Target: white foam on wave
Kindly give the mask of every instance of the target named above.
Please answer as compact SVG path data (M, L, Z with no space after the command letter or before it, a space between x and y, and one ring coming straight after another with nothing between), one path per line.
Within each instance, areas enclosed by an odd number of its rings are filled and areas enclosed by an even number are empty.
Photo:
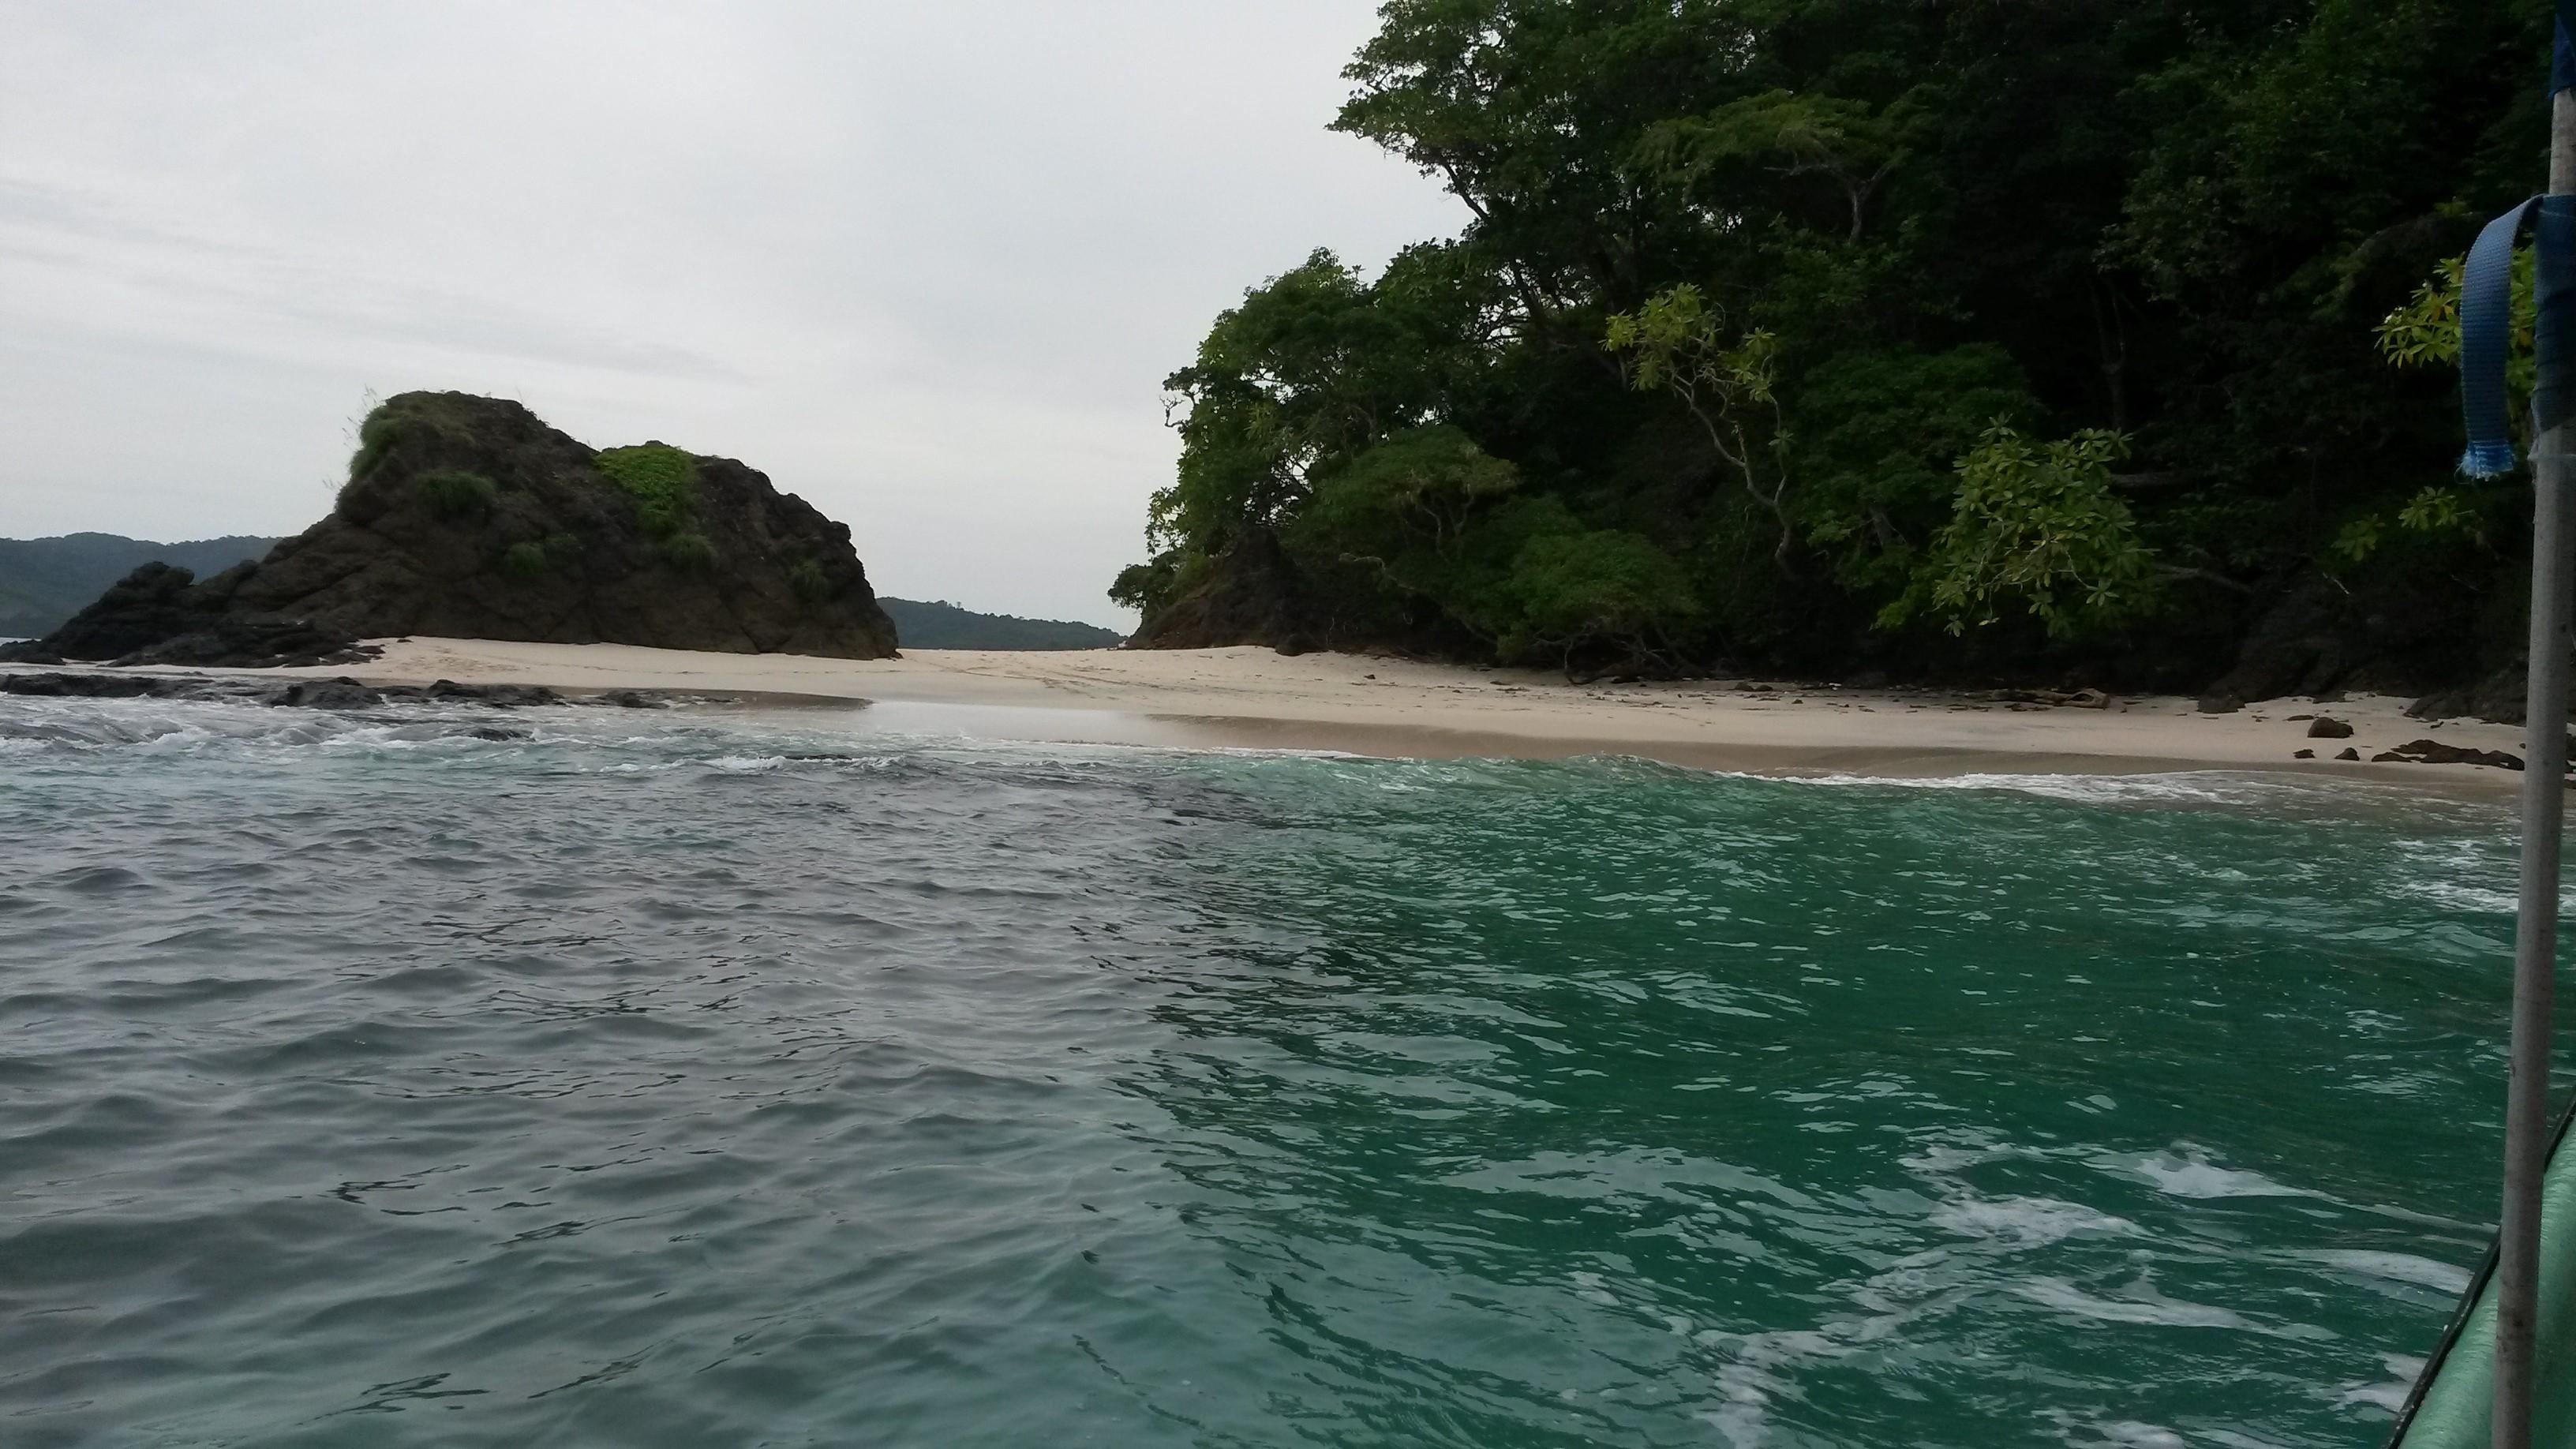
M725 773L748 774L773 772L784 767L788 762L783 755L720 755L704 761L706 767Z
M2328 1249L2292 1253L2287 1256L2359 1274L2425 1287L2453 1296L2464 1295L2475 1275L2467 1268L2410 1254L2387 1251L2347 1249Z
M2399 1354L2382 1354L2382 1364L2390 1378L2376 1383L2348 1386L2338 1401L2343 1406L2367 1406L2381 1409L2393 1415L2401 1411L2415 1384L2420 1379L2427 1364L2424 1358Z
M2067 1314L2103 1322L2168 1327L2197 1327L2251 1330L2257 1325L2228 1308L2171 1299L2108 1299L2089 1294L2064 1278L2036 1277L2012 1285L2015 1292L2032 1301Z
M1966 1236L2006 1239L2025 1246L2050 1245L2081 1233L2134 1234L2140 1230L2128 1220L2080 1204L2056 1199L2028 1197L1970 1198L1946 1201L1930 1215L1933 1225Z
M2144 1157L2104 1159L2095 1163L2104 1170L2139 1178L2169 1196L2200 1200L2235 1198L2321 1197L2313 1190L2289 1186L2252 1171L2222 1167L2211 1161L2206 1151L2186 1142L2171 1150Z
M1843 774L1775 776L1738 776L1825 787L1863 787L1941 791L2012 792L2078 803L2189 803L2243 805L2275 801L2287 796L2329 798L2331 793L2301 781L2230 771L2112 774L1978 773L1922 777Z

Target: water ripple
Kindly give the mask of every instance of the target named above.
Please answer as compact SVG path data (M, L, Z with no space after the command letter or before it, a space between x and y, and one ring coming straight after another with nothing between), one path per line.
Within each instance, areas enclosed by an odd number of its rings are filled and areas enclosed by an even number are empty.
M2495 811L2196 775L2118 782L1780 783L1621 761L1433 763L1016 746L904 737L847 715L542 710L333 716L220 704L0 700L0 1095L0 1440L32 1446L922 1444L1983 1446L2003 1435L2075 1445L2348 1444L2375 1432L2483 1247L2512 860Z

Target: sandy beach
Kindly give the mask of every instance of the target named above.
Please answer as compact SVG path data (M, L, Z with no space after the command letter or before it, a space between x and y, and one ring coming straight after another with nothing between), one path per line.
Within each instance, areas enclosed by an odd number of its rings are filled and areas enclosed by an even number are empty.
M2358 696L2328 703L2278 699L2225 715L2200 714L2189 699L2116 697L2105 706L2055 705L1991 694L1852 689L1767 679L1574 685L1549 672L1467 668L1345 653L1284 656L1268 649L1036 652L914 650L888 661L670 651L638 647L415 638L383 641L383 656L364 665L261 673L343 675L371 683L541 684L565 691L657 690L787 702L862 701L945 708L920 715L932 726L1008 738L1217 747L1329 749L1394 756L1555 756L1619 752L1701 767L1763 772L1891 775L2123 773L2207 769L2280 771L2479 790L2509 789L2518 773L2472 765L2369 764L2372 756L2418 738L2521 754L2521 728L2464 720L2436 724L2406 718L2402 698ZM2322 714L2353 725L2350 739L2308 739L2308 719ZM2333 761L2349 745L2363 760Z

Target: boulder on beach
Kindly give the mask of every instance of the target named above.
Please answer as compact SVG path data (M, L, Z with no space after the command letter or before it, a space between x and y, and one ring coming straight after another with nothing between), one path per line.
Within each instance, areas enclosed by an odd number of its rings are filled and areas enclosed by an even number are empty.
M259 558L200 581L170 565L144 565L48 637L0 650L0 657L249 666L349 661L360 639L420 635L874 659L895 654L896 630L878 603L846 528L742 463L653 442L599 451L570 438L512 400L417 391L392 398L366 417L346 483L328 517Z

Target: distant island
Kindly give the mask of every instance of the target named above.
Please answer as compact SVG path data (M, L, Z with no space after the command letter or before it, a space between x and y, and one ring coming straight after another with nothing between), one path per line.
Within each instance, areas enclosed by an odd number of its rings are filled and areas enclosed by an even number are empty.
M1023 651L1046 651L1115 648L1125 637L1113 630L1081 622L1024 618L1010 615L979 613L945 601L924 602L881 597L879 601L894 622L903 648Z

